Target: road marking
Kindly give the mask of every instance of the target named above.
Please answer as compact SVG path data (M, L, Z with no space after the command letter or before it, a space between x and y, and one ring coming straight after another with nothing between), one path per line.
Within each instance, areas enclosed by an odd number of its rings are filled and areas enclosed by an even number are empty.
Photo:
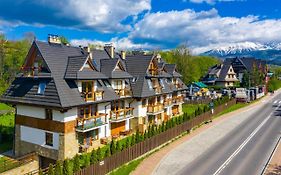
M281 101L279 101L279 103L280 105Z
M275 99L274 104L277 103L277 99L276 101Z
M269 115L250 135L234 152L232 154L217 170L213 175L218 175L231 161L246 145L254 136L261 128L269 119L275 110L279 108L280 105L277 105L279 106L275 108L274 111L272 111Z

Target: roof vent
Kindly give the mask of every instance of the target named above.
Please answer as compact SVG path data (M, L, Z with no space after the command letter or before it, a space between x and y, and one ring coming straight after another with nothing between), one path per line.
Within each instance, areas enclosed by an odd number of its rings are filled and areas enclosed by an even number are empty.
M58 35L48 34L48 42L51 43L57 44L61 44L61 41L59 36Z

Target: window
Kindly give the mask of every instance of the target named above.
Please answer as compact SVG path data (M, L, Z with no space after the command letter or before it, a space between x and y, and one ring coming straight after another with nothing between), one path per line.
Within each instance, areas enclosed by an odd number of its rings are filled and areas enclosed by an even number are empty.
M109 81L107 80L103 80L104 85L107 87L111 87L111 85Z
M40 82L38 88L37 94L41 95L45 95L44 94L46 87L46 82Z
M83 93L85 98L88 99L92 99L93 97L93 81L85 81L83 82L82 83L82 91Z
M52 120L53 118L53 116L52 109L45 109L45 118L49 120Z
M122 80L116 80L115 83L115 89L122 89Z
M51 133L46 132L45 135L45 144L49 146L53 146L53 134Z
M81 107L80 110L80 117L87 117L91 116L91 106L84 106L86 107Z
M142 107L146 107L147 103L147 100L146 99L142 99Z
M160 80L160 85L163 87L161 88L165 88L164 84L163 79L158 79Z
M149 88L149 89L153 89L152 83L150 79L147 80L147 81Z

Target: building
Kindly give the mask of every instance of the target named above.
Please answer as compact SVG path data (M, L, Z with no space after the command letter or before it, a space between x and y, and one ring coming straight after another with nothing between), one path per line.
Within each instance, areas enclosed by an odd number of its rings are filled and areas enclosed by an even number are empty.
M159 124L171 118L182 114L183 95L186 88L180 77L175 65L165 63L159 56L138 54L126 56L125 52L117 53L112 45L106 45L103 50L91 49L87 47L75 47L61 44L57 36L50 35L48 42L34 41L26 57L25 62L16 78L1 98L1 101L14 105L16 110L15 119L15 131L14 152L15 156L21 156L34 151L39 155L41 168L54 161L72 157L82 151L87 151L97 147L105 140L119 137L133 132L137 130L144 132L147 127L152 124Z
M245 72L254 72L252 71L257 70L266 75L268 71L268 67L267 66L266 61L254 58L255 57L244 57L238 58L240 57L237 57L233 58L228 58L224 60L224 64L227 64L232 66L237 78L241 83Z
M226 62L223 64L216 65L212 67L211 67L207 74L203 79L202 81L206 84L209 85L213 85L223 87L233 87L238 80L236 77L236 74L231 64L230 64Z

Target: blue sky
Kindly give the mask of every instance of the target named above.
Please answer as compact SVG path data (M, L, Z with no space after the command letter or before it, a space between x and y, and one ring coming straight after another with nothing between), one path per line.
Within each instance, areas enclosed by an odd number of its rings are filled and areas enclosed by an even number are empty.
M89 43L95 43L102 44L111 42L119 49L169 49L174 48L180 44L185 44L195 53L199 53L214 48L236 43L254 42L258 43L281 42L281 0L78 0L39 0L35 1L31 0L0 0L0 33L4 33L8 39L14 40L21 39L28 32L33 32L38 40L45 40L48 33L62 35L68 38L73 45L86 45Z

